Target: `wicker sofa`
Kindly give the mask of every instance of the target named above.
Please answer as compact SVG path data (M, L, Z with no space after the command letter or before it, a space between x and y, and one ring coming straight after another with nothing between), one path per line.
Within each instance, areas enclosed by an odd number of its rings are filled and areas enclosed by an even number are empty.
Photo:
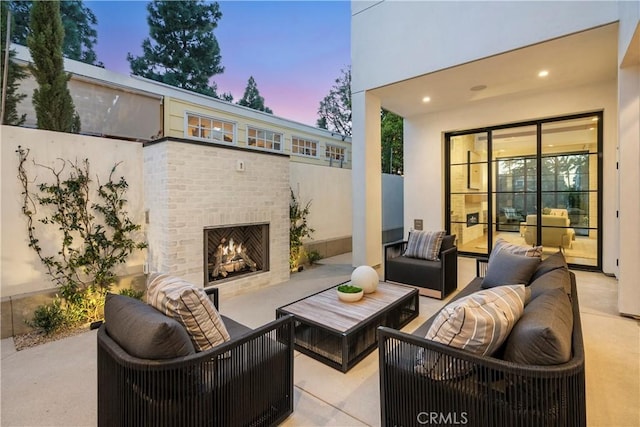
M492 356L482 356L423 338L437 314L411 334L384 327L379 328L380 393L382 425L418 426L426 424L462 424L474 426L586 426L584 349L574 274L566 270L570 281L570 301L573 323L569 338L570 359L565 363L544 366L510 362L501 358L502 349ZM446 365L451 370L445 378L433 378L415 369L419 353ZM478 276L453 299L459 299L480 289L486 267L486 259L478 262ZM553 281L566 273L557 270L549 279Z
M159 426L267 426L280 424L293 410L293 320L291 316L283 317L253 330L229 318L221 316L232 340L205 351L169 358L175 347L160 351L162 359L147 359L130 355L109 332L109 323L117 323L108 319L98 330L98 426L134 425ZM165 318L174 321L143 302L132 299L126 302L132 335L154 327ZM217 309L218 305L217 288L208 291ZM158 346L166 346L166 338L148 341ZM178 329L172 329L172 337L184 333ZM136 337L137 342L146 339ZM115 335L127 332L120 330Z

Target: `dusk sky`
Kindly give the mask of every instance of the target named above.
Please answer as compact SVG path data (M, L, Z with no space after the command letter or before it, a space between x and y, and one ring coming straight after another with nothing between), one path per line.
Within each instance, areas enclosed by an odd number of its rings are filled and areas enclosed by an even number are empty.
M241 99L250 76L254 77L261 95L265 98L265 105L272 109L275 115L315 126L319 103L327 95L335 80L350 63L350 1L219 1L222 16L214 33L221 49L221 63L225 69L224 73L213 77L219 93L231 92L235 102ZM85 4L94 12L98 20L98 41L95 51L107 69L129 75L130 69L126 56L129 51L135 56L141 55L142 40L149 36L147 19L146 1L103 1L85 0Z

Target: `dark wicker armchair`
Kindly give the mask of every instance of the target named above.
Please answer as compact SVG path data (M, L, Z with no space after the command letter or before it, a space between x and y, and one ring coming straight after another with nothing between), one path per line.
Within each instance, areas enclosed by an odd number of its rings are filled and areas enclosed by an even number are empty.
M104 324L98 331L98 426L268 426L280 424L293 410L293 318L289 316L278 319L254 330L249 329L223 316L223 320L230 325L231 340L210 350L169 360L149 360L131 356L110 337ZM238 330L238 325L246 330L235 338L232 329Z
M586 426L586 416L584 350L575 280L575 276L571 273L571 299L573 312L572 357L568 362L558 365L545 366L516 364L492 357L478 355L428 340L419 335L409 334L381 326L378 331L381 417L383 426L405 426L461 424L471 426ZM420 350L425 352L424 358L436 360L450 367L449 375L443 379L434 379L415 371L416 359ZM424 332L433 317L418 329ZM476 278L468 287L472 286L481 278ZM484 272L484 266L479 265L479 270Z
M447 296L457 288L457 259L458 253L455 244L455 235L449 235L444 237L440 251L439 260L435 261L405 257L403 255L407 247L407 241L394 242L385 246L385 264L384 273L385 281L401 283L418 287L421 295L442 299Z

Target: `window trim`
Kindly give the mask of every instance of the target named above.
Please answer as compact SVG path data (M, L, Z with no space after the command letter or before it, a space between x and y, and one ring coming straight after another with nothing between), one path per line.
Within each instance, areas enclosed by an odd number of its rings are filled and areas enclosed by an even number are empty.
M215 143L229 145L237 145L237 129L238 127L237 122L231 120L223 119L219 117L211 116L191 111L185 110L184 117L184 137L190 139L202 141L209 143ZM228 124L232 125L232 141L230 142L223 140L219 140L217 139L191 135L189 131L189 118L190 116L213 121L218 121L224 124ZM224 138L224 131L223 136Z
M340 161L340 159L334 159L330 157L327 157L327 153L330 148L337 148L342 150L343 151L342 155L343 155L342 163L345 164L349 162L348 156L348 152L347 148L341 145L329 143L326 143L325 146L325 158L324 156L325 161L329 162L334 161Z
M291 145L290 147L291 155L300 157L304 158L317 159L321 159L319 154L320 150L320 141L294 135L292 135L291 140ZM315 149L316 153L315 155L306 154L300 153L293 153L293 145L294 147L293 141L294 139L303 140L307 142L315 143L316 145Z
M284 150L284 146L285 142L284 133L247 124L245 127L246 133L246 146L248 149L252 149L271 152L275 152L282 153ZM280 135L280 149L261 147L257 146L253 146L249 144L249 130L251 129L256 131L271 132L275 135ZM264 142L267 142L266 138ZM272 143L275 141L271 141Z

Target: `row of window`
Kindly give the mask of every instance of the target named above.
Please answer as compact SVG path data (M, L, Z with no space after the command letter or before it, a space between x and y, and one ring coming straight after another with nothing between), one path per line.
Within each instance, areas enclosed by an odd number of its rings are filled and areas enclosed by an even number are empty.
M229 143L235 143L235 123L213 118L187 113L187 120L186 135L189 136L218 142ZM273 151L283 152L284 134L247 125L247 146ZM319 141L311 140L302 137L292 136L291 141L291 153L300 156L314 158L319 158L319 152L320 146ZM346 162L346 151L344 147L326 144L324 158L330 161Z

